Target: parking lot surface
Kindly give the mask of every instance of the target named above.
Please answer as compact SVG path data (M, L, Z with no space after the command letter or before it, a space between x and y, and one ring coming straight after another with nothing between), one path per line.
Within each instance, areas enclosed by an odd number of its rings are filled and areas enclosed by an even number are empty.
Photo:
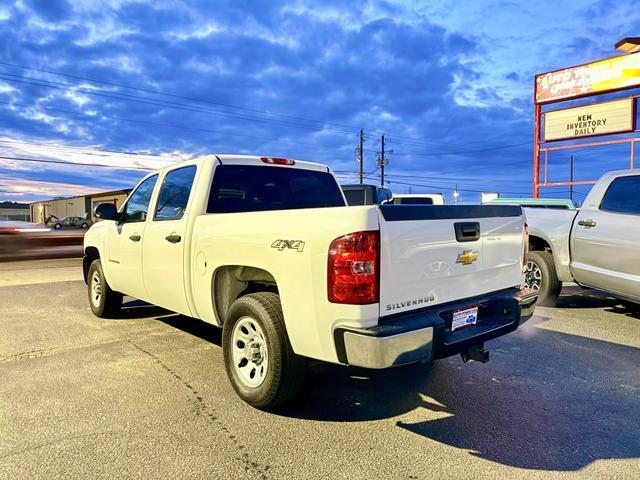
M0 268L0 478L298 478L400 479L437 478L637 478L640 471L640 309L599 294L574 287L566 288L557 308L538 308L534 317L516 332L486 344L492 357L488 364L463 364L459 356L439 361L432 366L415 366L378 372L317 363L310 365L307 386L297 402L274 413L259 412L237 399L225 376L218 328L130 300L121 320L96 319L89 310L79 259L5 263Z

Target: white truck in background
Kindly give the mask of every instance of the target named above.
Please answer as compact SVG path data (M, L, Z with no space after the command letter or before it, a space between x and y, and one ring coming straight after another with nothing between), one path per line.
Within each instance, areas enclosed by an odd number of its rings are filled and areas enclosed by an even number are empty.
M110 203L98 206L94 215L102 220L91 227L85 236L83 265L90 307L98 317L117 316L125 294L223 328L223 357L231 384L241 398L257 408L268 409L291 398L301 386L306 358L370 368L384 368L461 354L465 360L489 360L483 342L512 331L533 314L536 293L521 289L527 247L524 218L520 206L372 206L348 207L334 174L324 165L281 158L215 155L171 165L144 177L118 211Z
M392 198L388 203L399 205L445 205L445 198L443 193L432 193L430 194L394 194Z
M582 286L602 290L622 299L640 303L640 170L621 170L607 173L595 184L579 211L525 208L530 237L529 241L530 249L525 286L539 291L539 305L554 305L564 282L575 282Z

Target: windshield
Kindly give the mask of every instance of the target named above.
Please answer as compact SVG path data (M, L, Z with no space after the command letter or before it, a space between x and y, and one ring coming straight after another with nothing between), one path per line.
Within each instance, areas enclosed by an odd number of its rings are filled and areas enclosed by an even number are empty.
M433 199L426 197L402 197L393 199L394 204L417 205L433 205Z

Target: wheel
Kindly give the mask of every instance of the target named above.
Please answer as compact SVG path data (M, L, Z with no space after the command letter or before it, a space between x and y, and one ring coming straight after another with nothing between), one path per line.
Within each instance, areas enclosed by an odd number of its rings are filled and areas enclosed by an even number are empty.
M290 400L298 393L303 384L305 368L305 360L293 352L286 331L278 294L268 292L261 292L246 295L236 300L230 308L223 327L223 349L226 371L233 388L244 401L258 409L269 410Z
M112 290L108 284L104 275L100 260L96 259L90 265L87 278L88 296L91 309L94 315L101 318L113 318L119 313L122 305L123 295L120 293Z
M81 226L82 229L86 229L88 228L88 224L86 223L82 223Z
M543 306L554 306L562 287L562 283L558 278L552 253L545 251L529 251L529 258L525 272L525 281L524 286L538 291L538 299L537 304Z
M55 229L61 229L62 227L62 225L58 223L57 222L54 226Z

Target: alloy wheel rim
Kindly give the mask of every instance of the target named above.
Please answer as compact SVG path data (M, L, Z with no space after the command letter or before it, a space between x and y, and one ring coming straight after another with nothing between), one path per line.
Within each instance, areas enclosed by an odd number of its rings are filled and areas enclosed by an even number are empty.
M524 287L531 288L537 291L541 289L542 283L542 273L540 267L535 263L529 260L525 272L525 278Z
M95 271L91 279L91 300L95 307L100 305L102 294L102 287L100 277Z
M265 380L269 366L269 361L266 337L263 330L256 320L247 316L239 319L235 325L232 334L232 357L233 367L240 381L249 387L254 388L259 387Z

